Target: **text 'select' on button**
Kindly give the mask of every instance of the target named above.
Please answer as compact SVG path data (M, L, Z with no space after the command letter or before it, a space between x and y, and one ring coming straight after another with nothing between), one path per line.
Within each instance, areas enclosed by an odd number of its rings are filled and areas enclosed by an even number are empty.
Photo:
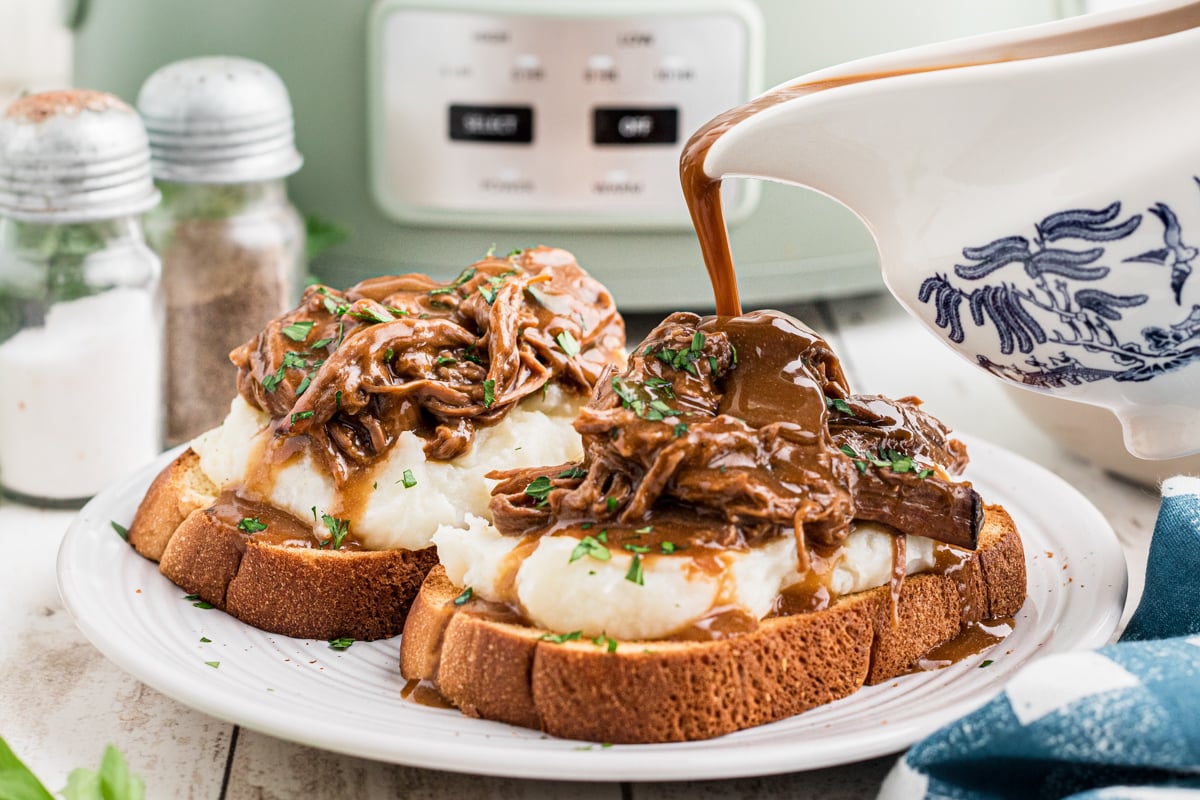
M450 105L449 110L449 135L451 140L462 141L526 144L533 142L533 108L526 106L486 106Z
M599 145L624 144L675 144L678 140L678 108L621 108L599 107L593 109L593 142Z

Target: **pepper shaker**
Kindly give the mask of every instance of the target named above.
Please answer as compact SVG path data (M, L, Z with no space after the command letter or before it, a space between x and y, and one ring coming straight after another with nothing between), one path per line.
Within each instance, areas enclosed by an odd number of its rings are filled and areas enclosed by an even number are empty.
M159 260L144 242L140 217L160 199L152 183L147 135L135 110L111 94L82 90L35 93L12 102L0 116L0 486L8 496L39 505L77 507L112 481L159 454L162 434L162 321Z
M267 321L297 303L306 276L304 222L289 201L284 178L300 168L302 159L295 147L292 109L286 87L276 73L258 62L232 57L205 57L175 62L154 72L142 86L137 103L149 133L154 175L164 202L147 217L147 238L162 258L166 302L167 440L170 445L187 441L222 422L235 392L235 371L228 353L254 336Z

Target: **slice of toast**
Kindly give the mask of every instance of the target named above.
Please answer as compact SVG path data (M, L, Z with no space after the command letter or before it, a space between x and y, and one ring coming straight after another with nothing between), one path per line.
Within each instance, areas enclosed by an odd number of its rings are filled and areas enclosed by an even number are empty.
M300 638L370 640L398 635L423 579L437 560L433 546L418 550L328 550L259 541L211 512L219 490L201 471L198 456L189 448L166 467L152 483L130 526L129 541L141 555L159 562L160 571L185 591L247 623L267 631Z
M401 644L401 670L406 679L426 681L466 714L542 730L558 737L616 743L650 743L704 739L786 718L906 672L932 648L954 638L969 623L1015 615L1025 599L1025 563L1020 538L1008 514L1000 506L988 506L979 548L952 571L909 576L904 582L894 621L889 587L876 588L837 599L823 611L765 618L754 632L715 641L620 641L612 652L607 641L547 641L550 632L510 621L479 600L460 600L463 589L450 583L440 565L431 571L411 609Z

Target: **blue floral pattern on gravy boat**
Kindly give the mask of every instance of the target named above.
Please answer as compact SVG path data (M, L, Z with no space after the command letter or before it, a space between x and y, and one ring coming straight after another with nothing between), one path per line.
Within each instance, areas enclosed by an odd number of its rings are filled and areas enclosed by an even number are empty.
M989 328L998 339L1000 353L1015 357L1007 364L977 353L978 364L997 376L1030 386L1059 387L1109 379L1117 381L1146 381L1200 359L1200 303L1184 309L1181 297L1194 268L1200 265L1200 250L1186 243L1184 229L1175 210L1163 202L1123 218L1120 201L1101 209L1072 209L1051 214L1036 224L1033 239L1014 234L977 247L963 247L962 254L967 263L954 265L953 274L938 273L922 282L917 299L936 308L935 324L957 345L978 334L963 325L966 314L976 328ZM1146 304L1151 296L1163 293L1172 298L1180 313L1176 321L1134 330L1124 318L1124 311ZM1104 279L1117 270L1136 269L1138 265L1154 265L1141 284L1146 293L1116 294L1104 290ZM1200 243L1199 225L1192 235Z

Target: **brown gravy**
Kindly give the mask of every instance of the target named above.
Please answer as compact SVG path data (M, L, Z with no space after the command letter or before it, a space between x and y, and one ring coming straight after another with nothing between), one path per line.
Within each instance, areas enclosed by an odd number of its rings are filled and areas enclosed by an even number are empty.
M1014 630L1015 622L1011 617L992 620L971 622L965 625L956 637L932 649L915 663L908 673L937 670L983 652L1004 639Z

